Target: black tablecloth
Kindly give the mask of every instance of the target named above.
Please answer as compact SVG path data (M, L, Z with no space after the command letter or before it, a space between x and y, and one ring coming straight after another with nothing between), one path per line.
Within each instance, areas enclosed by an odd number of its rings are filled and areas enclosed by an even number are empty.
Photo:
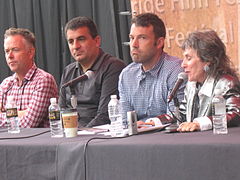
M51 179L66 180L86 179L91 180L172 180L204 180L228 180L240 180L240 158L239 154L240 150L240 128L229 128L229 134L225 135L213 135L212 131L188 133L180 133L166 134L162 132L148 133L124 138L114 139L90 139L94 137L104 138L102 136L84 135L73 138L51 138L48 129L22 129L20 135L10 135L6 132L0 131L0 180L32 179L35 180ZM13 139L19 136L23 137L23 139ZM28 136L34 136L30 138L25 138ZM12 139L5 139L10 136ZM88 141L88 146L85 145Z

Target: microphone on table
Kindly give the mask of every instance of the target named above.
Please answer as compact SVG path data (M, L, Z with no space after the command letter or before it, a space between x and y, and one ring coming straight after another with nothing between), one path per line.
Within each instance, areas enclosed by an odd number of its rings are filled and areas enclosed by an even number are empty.
M94 72L90 70L88 70L85 74L81 75L78 77L73 79L62 85L62 88L69 86L71 86L81 81L88 80L86 79L90 79L94 76Z
M169 96L168 97L168 101L167 99L168 104L175 96L178 90L184 81L187 80L187 74L184 72L178 74L178 78Z

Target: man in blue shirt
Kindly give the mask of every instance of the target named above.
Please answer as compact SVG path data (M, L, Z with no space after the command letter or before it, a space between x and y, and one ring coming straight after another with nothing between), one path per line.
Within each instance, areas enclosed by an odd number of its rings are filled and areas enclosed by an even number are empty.
M166 32L165 26L162 20L157 15L150 13L139 14L133 19L129 36L130 40L130 51L133 62L126 67L121 73L119 79L119 88L120 102L122 103L123 113L123 119L126 120L127 111L136 111L138 120L146 121L147 119L159 116L159 115L168 113L174 110L174 104L172 101L168 106L167 98L176 82L179 73L183 71L181 67L181 60L176 57L171 56L163 51ZM183 100L184 89L185 85L182 85L178 91L177 96L179 101Z

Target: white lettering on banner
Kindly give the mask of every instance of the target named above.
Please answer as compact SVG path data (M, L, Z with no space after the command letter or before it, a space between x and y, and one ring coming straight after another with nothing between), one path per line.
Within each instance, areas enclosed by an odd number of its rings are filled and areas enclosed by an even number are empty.
M186 10L197 9L208 8L209 6L208 0L172 0L172 5L171 3L172 8L171 6L172 11L176 11L174 10L178 9L177 7L182 10Z
M210 7L210 2L212 6L219 7L222 5L226 5L233 6L239 4L240 4L240 0L215 0L215 4L213 0L168 0L171 1L170 6L171 7L167 7L169 5L165 3L164 0L132 0L132 7L133 11L135 11L139 13L148 12L152 12L161 14L165 12L165 9L169 9L169 8L173 11L182 10L192 10L205 9Z
M187 36L190 31L189 31L185 33L181 32L177 32L172 28L167 27L166 30L166 43L168 48L171 48L172 46L172 41L173 41L178 45L176 46L181 47L181 45L184 40ZM227 32L226 28L218 28L220 29L211 28L213 29L217 32L222 41L226 44L233 44L234 42L234 26L232 22L230 22L232 21L228 22L228 28L229 30ZM194 30L207 29L209 29L206 25L202 24L200 28L194 28Z

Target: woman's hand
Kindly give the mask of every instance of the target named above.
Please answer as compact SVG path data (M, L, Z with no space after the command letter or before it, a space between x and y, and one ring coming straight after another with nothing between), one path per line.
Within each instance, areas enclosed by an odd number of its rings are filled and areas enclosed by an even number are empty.
M200 130L200 124L197 122L184 122L180 124L177 130L177 131L184 132L191 132Z

